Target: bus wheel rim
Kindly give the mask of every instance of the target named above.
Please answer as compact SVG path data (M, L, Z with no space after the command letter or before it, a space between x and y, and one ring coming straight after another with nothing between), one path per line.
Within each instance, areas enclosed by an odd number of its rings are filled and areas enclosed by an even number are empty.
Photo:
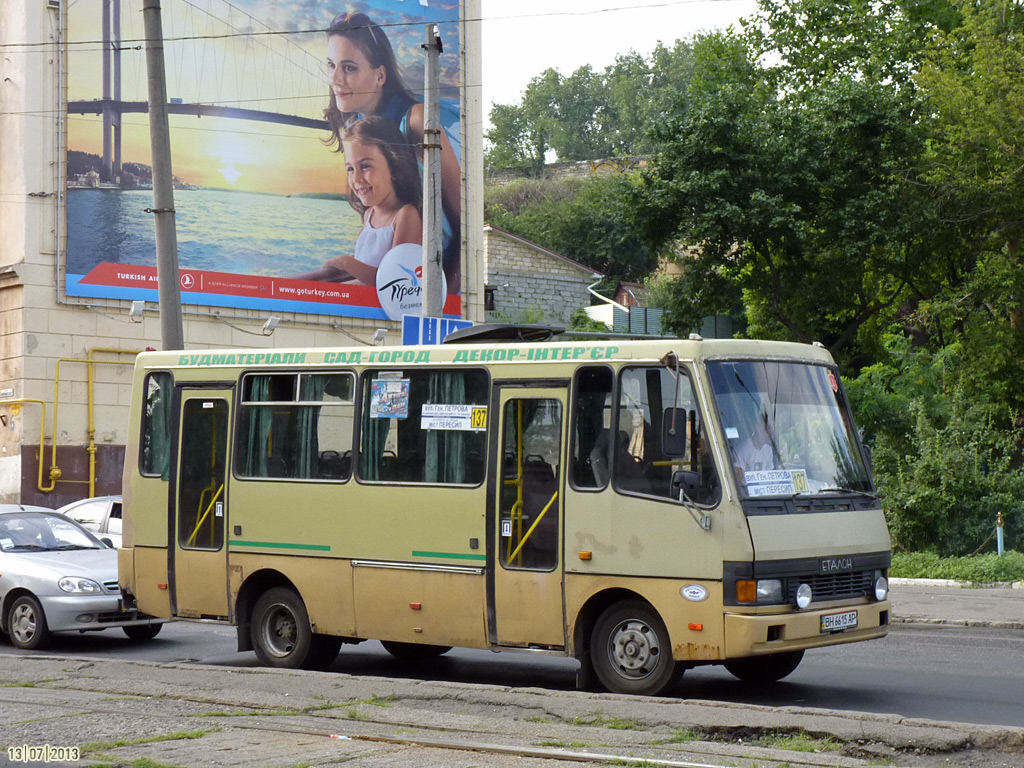
M265 648L274 656L280 658L286 657L294 651L297 635L297 623L294 615L287 607L279 604L272 607L267 613L263 625L263 635Z
M625 677L634 678L647 677L656 669L661 651L659 639L656 632L649 624L636 619L621 621L612 633L609 640L608 653L614 668Z

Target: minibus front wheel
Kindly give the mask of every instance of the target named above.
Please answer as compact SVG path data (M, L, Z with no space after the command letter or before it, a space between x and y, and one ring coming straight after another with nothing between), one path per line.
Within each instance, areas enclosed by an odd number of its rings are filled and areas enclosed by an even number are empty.
M262 594L255 604L250 624L251 642L259 660L266 666L291 669L320 669L327 666L336 658L341 642L340 638L316 634L312 630L307 611L301 597L290 587L275 587Z
M599 680L610 692L645 695L658 695L679 679L680 669L672 656L670 638L662 620L651 606L641 600L627 600L611 605L602 613L593 628L590 647L593 666Z

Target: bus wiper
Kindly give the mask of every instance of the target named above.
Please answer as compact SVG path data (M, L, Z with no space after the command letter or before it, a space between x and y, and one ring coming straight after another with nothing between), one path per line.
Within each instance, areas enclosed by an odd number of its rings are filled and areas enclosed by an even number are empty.
M871 499L878 499L877 494L843 487L827 487L812 491L802 491L794 494L794 498L805 496L815 495L821 493L845 493L854 494Z

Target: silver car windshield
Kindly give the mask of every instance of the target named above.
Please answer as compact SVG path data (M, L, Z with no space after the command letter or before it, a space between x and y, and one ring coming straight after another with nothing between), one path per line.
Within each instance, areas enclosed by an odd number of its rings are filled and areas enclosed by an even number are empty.
M22 514L0 516L0 550L5 552L60 551L82 549L103 549L103 544L73 521L61 515L27 512Z
M771 361L709 362L708 367L720 420L741 495L746 497L825 494L843 491L872 494L873 490L838 377L832 369L819 365Z

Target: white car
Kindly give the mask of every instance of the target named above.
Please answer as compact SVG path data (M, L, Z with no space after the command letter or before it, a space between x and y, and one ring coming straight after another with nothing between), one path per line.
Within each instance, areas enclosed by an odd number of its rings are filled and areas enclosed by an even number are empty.
M72 519L43 508L0 504L0 626L15 647L32 651L45 646L56 632L85 632L120 627L131 640L146 640L156 637L164 620L124 609L118 583L117 553Z
M115 549L120 547L122 539L122 497L118 495L112 495L84 499L68 504L56 510L59 514L64 514L79 523L102 540L109 540L111 545Z

